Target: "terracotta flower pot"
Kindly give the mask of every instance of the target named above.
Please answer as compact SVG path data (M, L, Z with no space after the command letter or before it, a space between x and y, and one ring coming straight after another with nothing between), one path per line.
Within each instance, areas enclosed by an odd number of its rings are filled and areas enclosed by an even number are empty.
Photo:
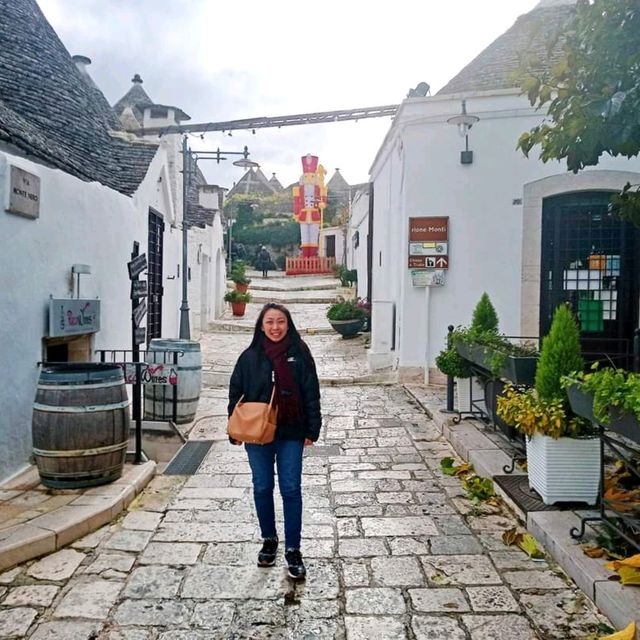
M231 304L232 312L233 316L243 316L245 313L246 303L244 302L233 302L229 304Z
M248 289L248 284L239 283L235 283L235 286L236 290L242 293L246 293Z

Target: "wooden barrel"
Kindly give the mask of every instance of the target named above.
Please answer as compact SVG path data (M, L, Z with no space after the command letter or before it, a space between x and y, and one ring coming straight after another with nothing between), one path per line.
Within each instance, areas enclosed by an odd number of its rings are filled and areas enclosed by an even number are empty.
M33 450L42 483L50 488L78 488L98 485L113 481L121 476L126 455L130 429L129 403L122 370L114 365L91 363L70 363L55 365L45 365L41 371L33 410L32 429Z
M202 377L201 351L199 342L182 339L166 339L158 338L151 341L147 355L147 362L171 364L176 352L178 353L177 364L178 381L177 386L177 424L183 424L188 423L194 420L201 391ZM144 388L144 418L150 420L168 421L173 419L173 387L146 384Z

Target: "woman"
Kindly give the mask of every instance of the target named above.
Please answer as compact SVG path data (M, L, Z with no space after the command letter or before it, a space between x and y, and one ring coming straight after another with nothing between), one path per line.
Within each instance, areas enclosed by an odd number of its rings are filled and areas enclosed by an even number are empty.
M275 564L279 540L276 528L274 505L274 463L277 468L278 481L283 503L285 538L285 556L288 566L288 575L295 580L303 580L307 574L300 550L302 511L301 483L303 450L318 440L321 424L319 383L313 358L307 346L302 340L287 309L280 304L268 303L263 308L257 320L251 344L239 357L230 380L228 414L232 413L241 396L248 402L269 402L274 384L278 411L276 435L273 443L262 445L245 443L252 474L254 501L264 543L258 555L258 567L269 567ZM231 440L234 445L241 443Z

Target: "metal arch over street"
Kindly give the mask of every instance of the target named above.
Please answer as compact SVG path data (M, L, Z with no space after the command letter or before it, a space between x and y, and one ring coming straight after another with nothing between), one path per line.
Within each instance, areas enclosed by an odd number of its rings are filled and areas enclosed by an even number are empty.
M263 128L291 126L356 120L368 118L394 117L399 107L397 104L362 108L298 114L272 117L260 117L226 121L195 124L175 125L164 127L143 128L136 132L142 135L151 135L156 134L160 136L175 133L205 133L214 131L249 130Z

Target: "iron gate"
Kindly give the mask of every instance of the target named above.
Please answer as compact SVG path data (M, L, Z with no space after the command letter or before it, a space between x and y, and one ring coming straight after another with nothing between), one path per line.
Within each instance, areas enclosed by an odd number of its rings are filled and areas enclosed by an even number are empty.
M164 222L161 216L151 208L149 212L148 235L148 290L147 337L147 342L150 343L151 339L160 337L162 328L163 266L163 244Z
M583 192L550 197L544 201L542 220L541 290L540 297L540 335L544 336L549 330L554 310L560 303L569 302L579 320L584 354L589 361L608 357L618 366L631 367L630 358L633 333L638 321L638 231L632 225L618 220L608 209L610 192Z

